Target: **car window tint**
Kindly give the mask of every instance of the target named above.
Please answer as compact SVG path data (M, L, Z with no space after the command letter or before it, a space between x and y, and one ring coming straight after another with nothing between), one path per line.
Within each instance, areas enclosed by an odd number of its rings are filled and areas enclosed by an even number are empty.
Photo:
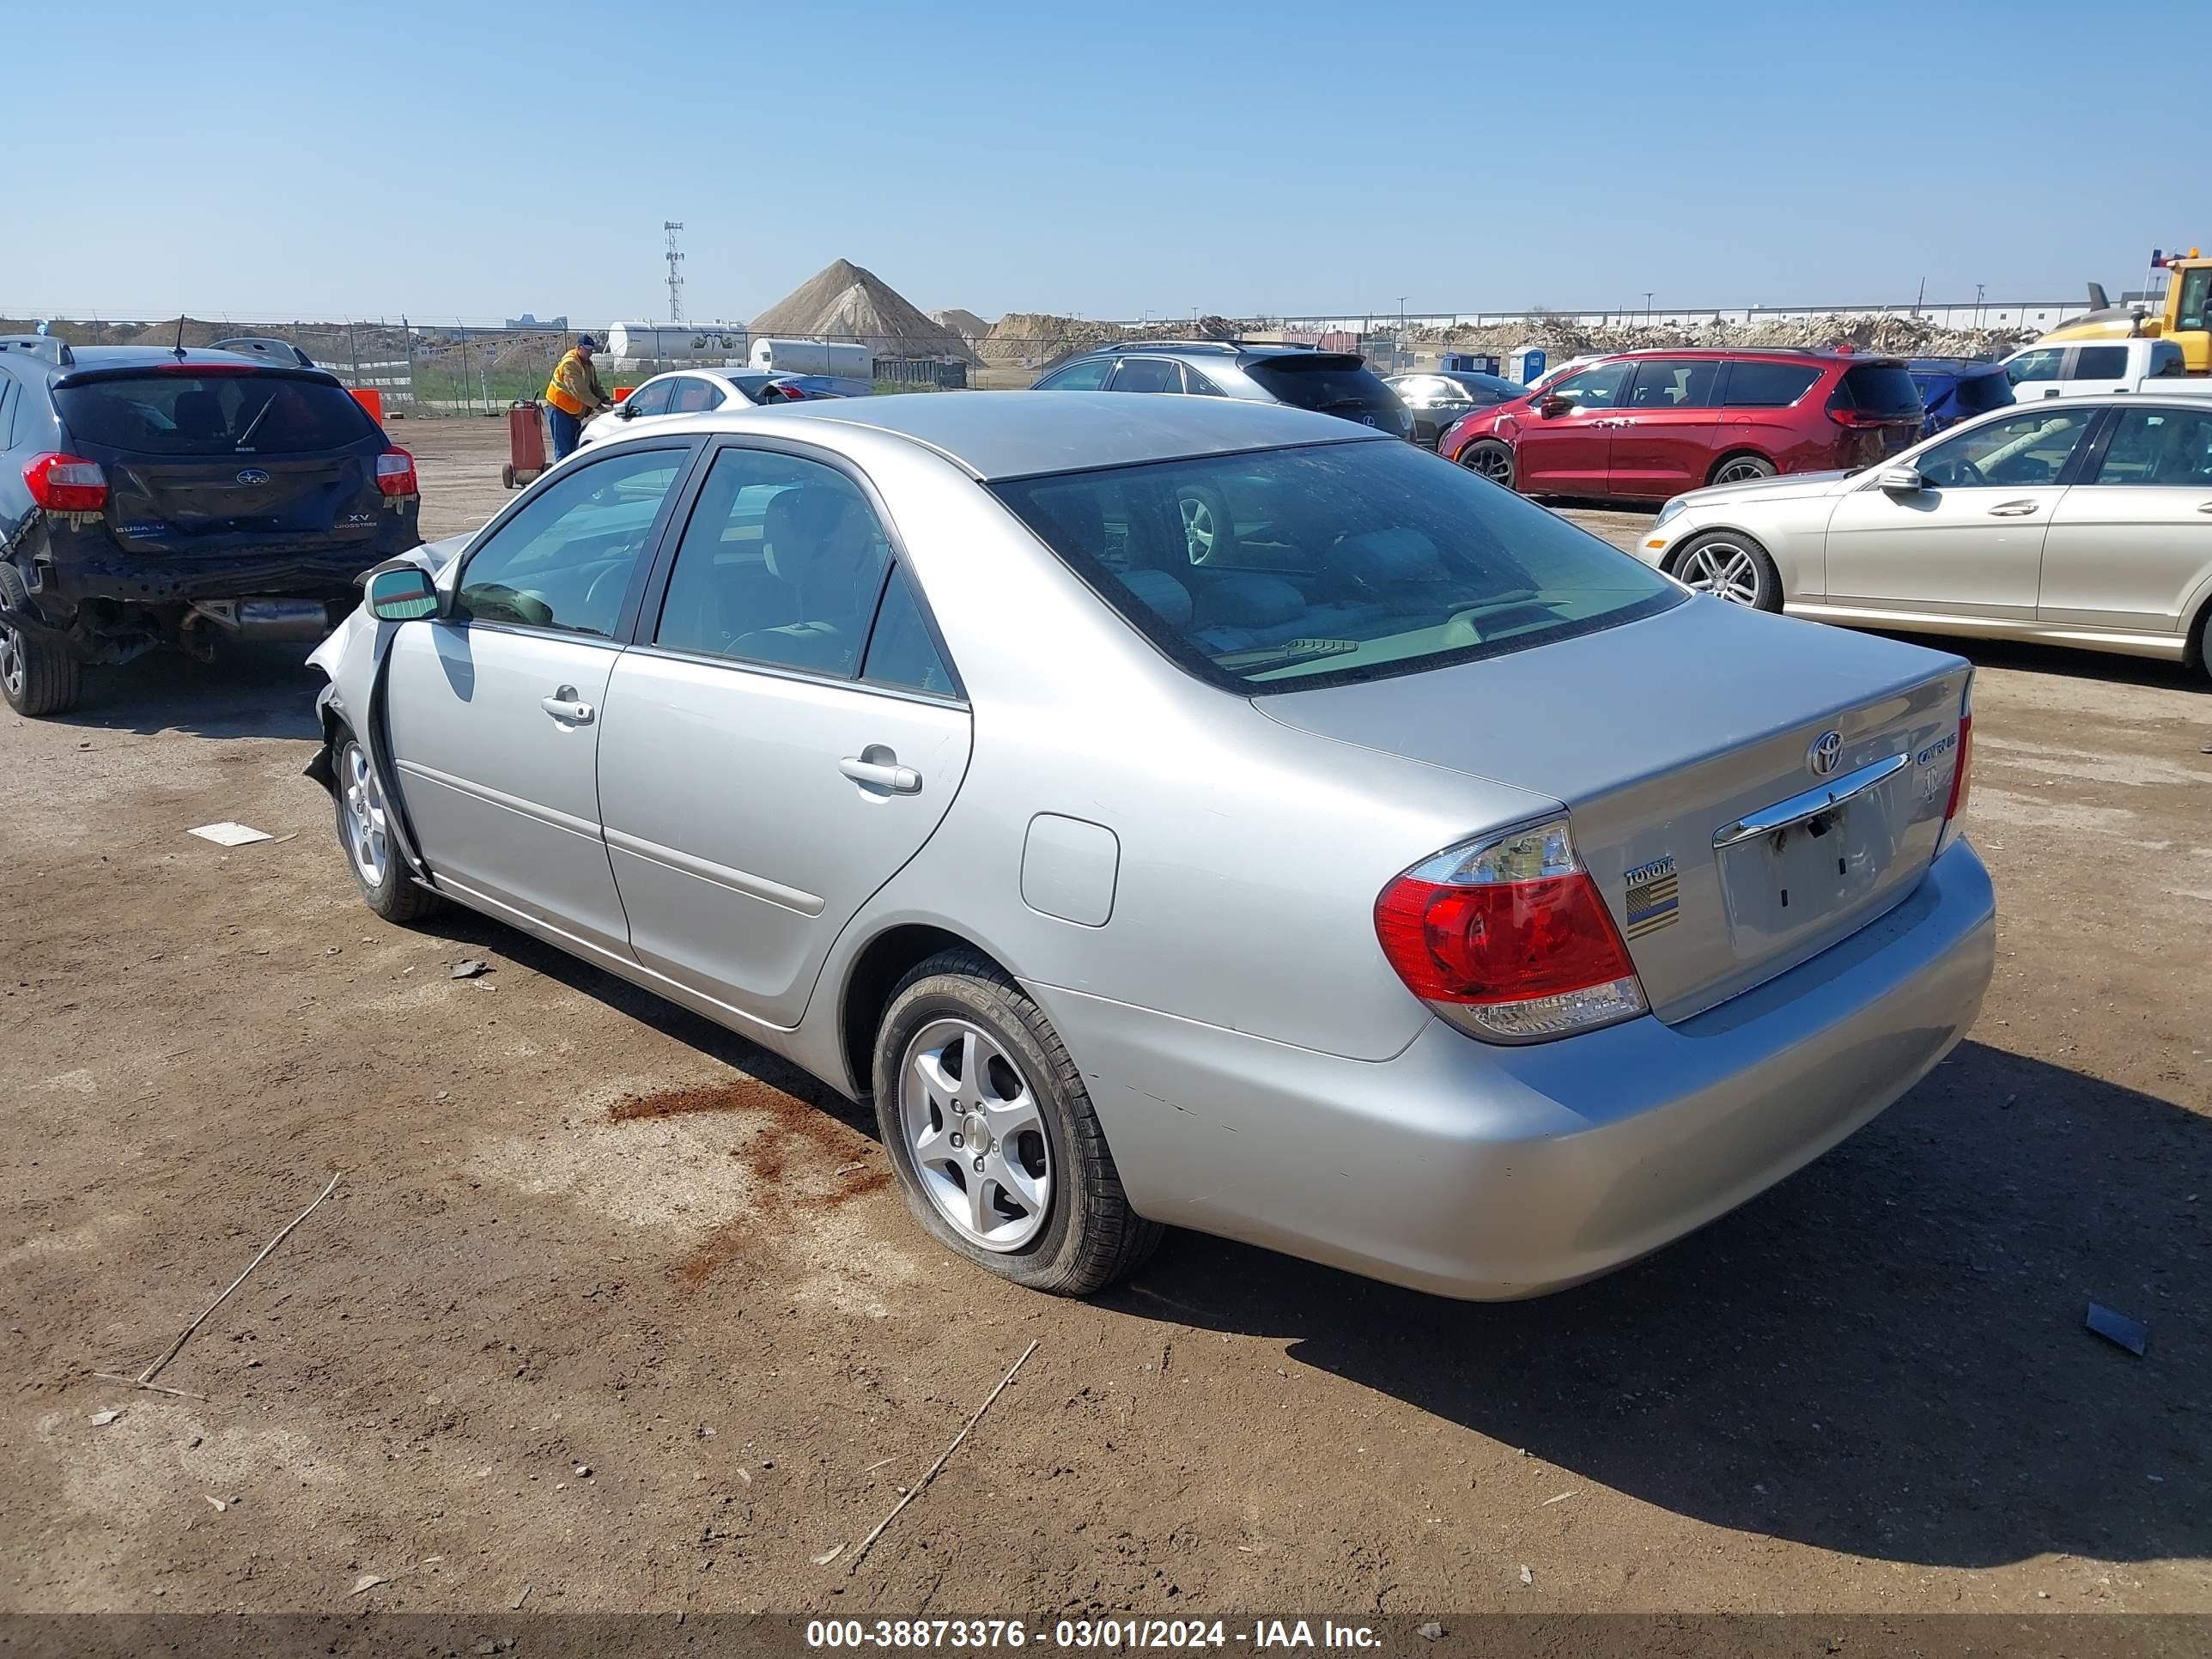
M1138 358L1123 360L1115 370L1111 384L1111 390L1129 392L1181 392L1182 384L1176 364L1170 360Z
M1696 410L1713 407L1720 364L1711 360L1668 361L1646 359L1638 364L1629 400L1631 407L1641 410Z
M2047 405L2029 413L1993 422L1954 436L1923 453L1916 465L1924 479L1940 489L1994 488L2054 483L2097 410L2062 409Z
M2128 368L2128 349L2123 345L2085 346L2078 348L2073 378L2087 380L2117 380L2125 377Z
M626 401L633 416L651 416L668 414L676 384L672 379L649 383L639 388Z
M16 384L11 377L0 374L0 452L13 447L16 404L20 401L17 392Z
M1228 395L1221 387L1212 381L1197 368L1187 363L1182 366L1187 392L1192 395L1221 397Z
M893 568L868 643L862 672L864 680L882 685L947 696L956 693L955 683L926 622L910 576L902 564Z
M665 647L848 677L855 672L888 562L888 543L873 509L859 487L842 472L817 462L772 452L728 447L715 457L679 544L653 642Z
M1044 378L1036 383L1036 389L1073 390L1095 390L1102 388L1113 365L1111 359L1101 358L1078 362Z
M712 383L699 377L692 376L678 380L670 405L670 412L678 414L708 411L719 406L723 400L721 391Z
M1724 393L1726 407L1785 407L1796 402L1819 380L1821 371L1813 365L1740 361L1729 363Z
M992 488L1103 599L1180 665L1203 679L1244 695L1383 677L1530 647L1655 614L1687 599L1658 574L1541 508L1405 443L1374 441L1310 445L1001 482Z
M556 477L469 555L461 574L455 616L611 637L634 572L665 497L691 455L688 449L623 450Z
M53 397L72 435L85 443L143 454L179 458L295 453L343 447L376 435L376 427L349 393L331 380L274 372L200 375L164 371L61 387Z
M1561 398L1578 410L1617 407L1623 401L1636 364L1626 361L1598 365L1563 377L1547 388L1547 398Z
M2130 484L2212 489L2212 411L2131 409L2123 413L2094 479L2098 484Z
M2063 354L2062 349L2052 349L2029 351L2013 359L2005 366L2008 376L2014 385L2039 380L2054 380L2059 379Z
M2014 403L2009 380L2002 374L1987 373L1966 376L1958 384L1956 397L1960 409L1968 415L1990 412Z
M2185 356L2178 345L2169 341L2153 342L2149 373L2154 379L2185 375L2186 372Z

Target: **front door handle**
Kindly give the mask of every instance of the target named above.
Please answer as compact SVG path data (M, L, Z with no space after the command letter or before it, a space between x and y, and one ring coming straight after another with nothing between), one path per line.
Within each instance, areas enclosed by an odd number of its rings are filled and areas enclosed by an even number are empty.
M2199 504L2196 510L2201 514L2212 514L2212 501L2208 501Z
M572 685L562 685L550 696L541 699L541 708L556 721L571 726L589 725L595 718L595 710L590 703L579 700L576 688Z
M842 758L839 764L842 775L855 782L895 793L909 794L919 793L922 784L919 773L911 768L854 757ZM869 753L888 752L872 745Z
M1997 504L1987 510L1990 516L2024 516L2032 515L2039 510L2039 504L2032 501L2016 501Z

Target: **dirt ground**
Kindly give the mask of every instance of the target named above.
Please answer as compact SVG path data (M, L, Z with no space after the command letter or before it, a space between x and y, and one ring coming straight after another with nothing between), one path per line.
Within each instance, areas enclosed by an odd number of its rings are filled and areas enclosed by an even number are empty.
M1196 1236L1177 1236L1131 1286L1081 1304L1006 1287L940 1253L909 1221L861 1112L736 1038L489 921L388 927L356 902L307 760L311 675L286 651L204 666L160 658L100 675L70 720L0 723L0 1245L11 1389L0 1412L0 1607L18 1610L721 1609L912 1613L1060 1610L2212 1610L2212 683L2124 659L1970 645L1979 665L1972 828L2001 892L2001 963L1978 1029L1929 1080L1850 1143L1738 1213L1628 1271L1564 1296L1505 1307L1449 1304ZM433 534L474 523L498 503L499 425L410 422ZM96 1379L145 1367L337 1170L340 1184L160 1373L172 1396ZM876 1525L1032 1341L1018 1378L857 1569L814 1559ZM2140 1359L2082 1329L2092 1298L2151 1322ZM278 839L227 851L185 830L240 819Z

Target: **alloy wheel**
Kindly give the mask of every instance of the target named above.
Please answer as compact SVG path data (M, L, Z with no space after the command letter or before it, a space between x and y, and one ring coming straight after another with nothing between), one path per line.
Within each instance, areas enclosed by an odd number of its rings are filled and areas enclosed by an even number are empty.
M1684 556L1675 574L1687 586L1741 605L1757 609L1760 596L1760 577L1756 560L1749 550L1728 542L1709 542L1694 548Z
M1502 485L1510 482L1512 470L1512 455L1510 450L1503 447L1483 446L1477 448L1469 459L1473 468L1481 476Z
M1212 551L1217 539L1218 528L1212 506L1204 496L1184 495L1178 498L1178 507L1186 540L1187 555L1190 562L1195 564L1205 562Z
M346 744L343 758L343 780L347 848L361 881L372 890L381 886L389 864L390 845L386 810L377 780L361 745L357 742Z
M20 630L12 626L0 627L0 684L11 701L22 701L27 680L27 670L24 642Z
M1773 476L1771 470L1751 458L1739 458L1721 468L1712 479L1715 485L1759 480Z
M974 1022L951 1017L930 1022L909 1043L902 1066L899 1086L899 1123L921 1186L939 1213L963 1239L986 1250L1011 1253L1031 1243L1048 1222L1053 1195L1052 1153L1034 1088L999 1042Z

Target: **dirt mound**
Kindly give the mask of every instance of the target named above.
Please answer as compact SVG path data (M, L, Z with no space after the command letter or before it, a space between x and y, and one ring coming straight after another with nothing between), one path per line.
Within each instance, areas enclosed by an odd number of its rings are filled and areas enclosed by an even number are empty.
M945 307L928 313L932 319L946 329L959 335L972 346L989 333L992 325L970 311L958 307Z
M946 358L972 363L978 360L963 335L929 318L872 273L841 258L755 319L750 326L755 336L812 337L853 341L869 345L880 359Z
M1237 337L1247 325L1218 315L1206 315L1194 323L1164 321L1134 327L1050 313L1009 313L993 326L977 348L984 362L1011 367L1042 368L1066 356L1123 340L1170 339L1227 340Z
M1412 340L1501 353L1522 346L1542 346L1557 361L1569 356L1678 346L1820 347L1849 344L1862 350L1909 356L1993 356L2003 355L2035 337L2035 330L1941 328L1923 318L1908 315L1832 314L1815 317L1782 317L1745 323L1716 320L1685 325L1588 325L1568 319L1534 316L1512 323L1413 331Z

